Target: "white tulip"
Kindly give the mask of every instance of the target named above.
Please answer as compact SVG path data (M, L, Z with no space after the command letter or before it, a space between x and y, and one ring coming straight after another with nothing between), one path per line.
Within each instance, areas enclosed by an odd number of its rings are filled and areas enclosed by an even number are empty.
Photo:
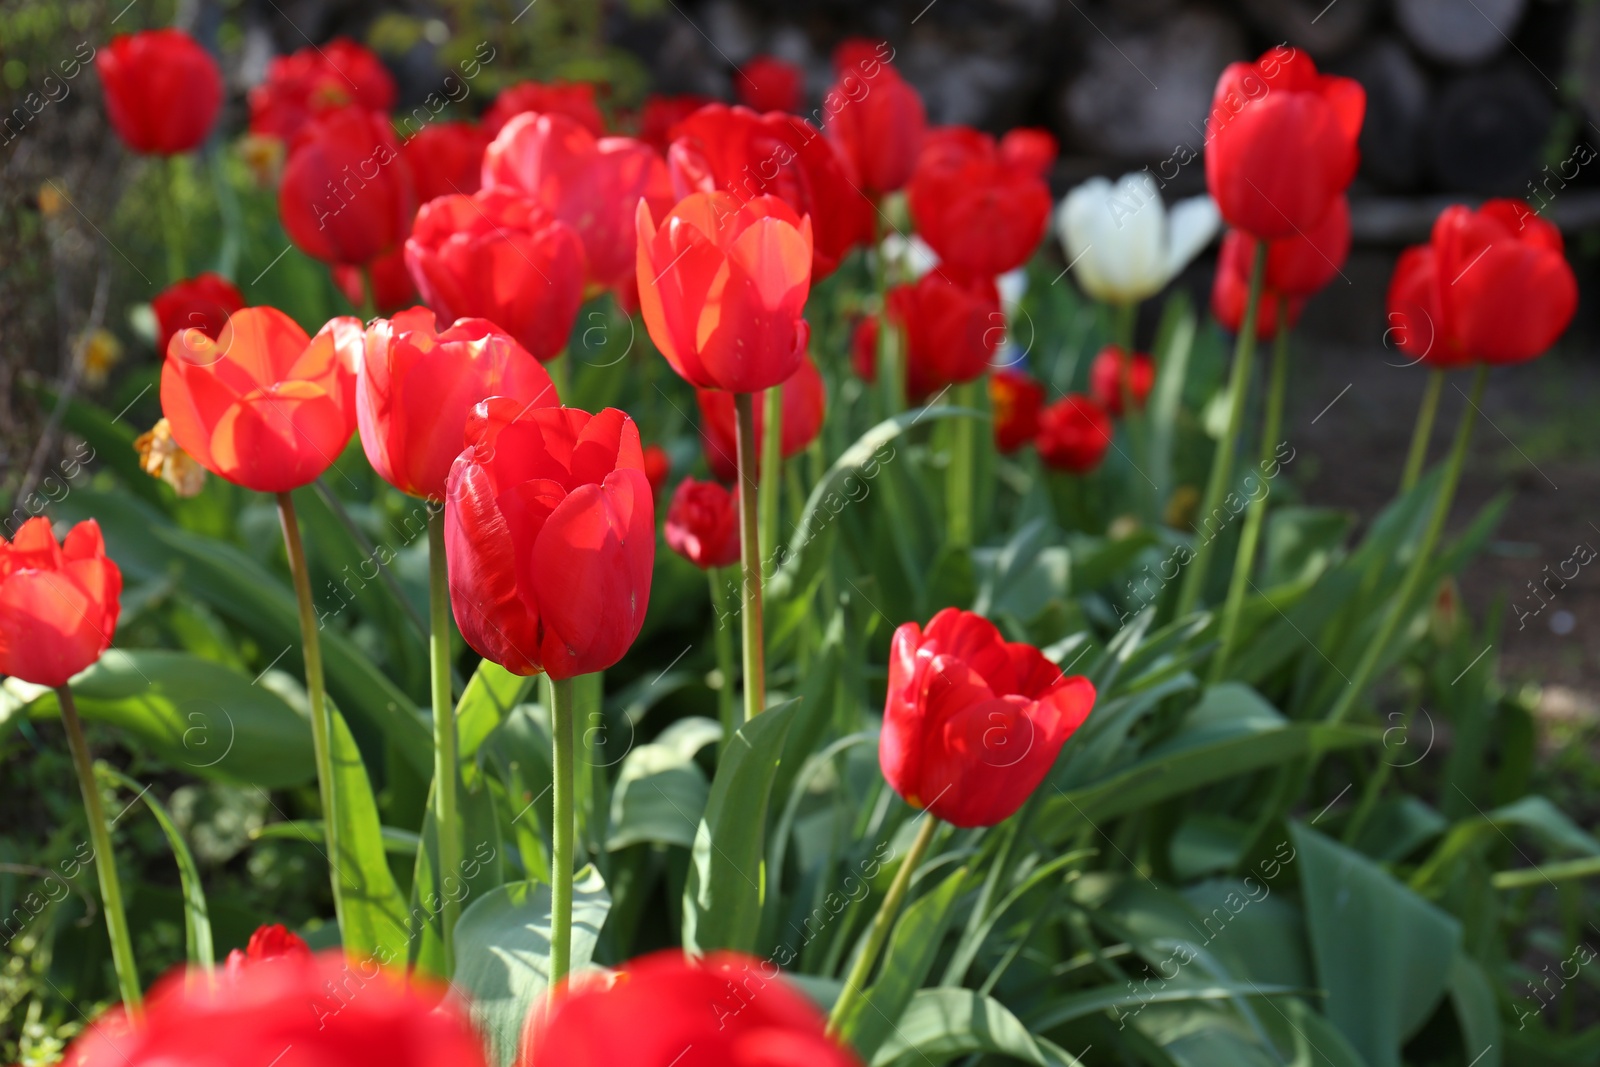
M1215 237L1220 225L1220 211L1208 195L1177 202L1169 211L1162 201L1154 179L1147 171L1124 175L1115 185L1103 177L1095 177L1073 189L1058 207L1057 224L1064 251L1081 287L1092 297L1111 304L1132 304L1157 294Z

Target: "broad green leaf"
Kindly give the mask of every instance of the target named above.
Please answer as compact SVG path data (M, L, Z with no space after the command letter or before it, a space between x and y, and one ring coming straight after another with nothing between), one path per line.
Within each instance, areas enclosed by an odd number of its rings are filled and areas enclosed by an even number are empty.
M371 785L360 752L341 714L330 708L330 746L333 769L332 791L338 820L339 859L334 872L340 884L342 909L339 919L344 951L359 958L374 958L387 965L400 966L407 958L407 906L387 861L381 823Z
M691 861L683 895L683 946L692 953L722 948L752 952L758 933L767 874L764 870L766 827L775 767L801 702L796 701L765 710L739 729L725 746L692 847Z
M1484 968L1462 950L1458 950L1450 968L1448 986L1452 1007L1460 1028L1465 1058L1476 1067L1500 1067L1502 1060L1502 1025L1496 992Z
M1506 830L1521 829L1534 836L1545 849L1587 857L1600 856L1600 844L1544 796L1530 795L1488 812L1458 822L1446 835L1425 864L1412 877L1410 885L1421 892L1428 892L1448 882L1448 875L1456 863L1475 849L1487 843L1503 842Z
M1083 1067L1078 1059L1044 1039L1031 1033L1007 1008L995 1000L964 989L922 989L915 994L890 1035L871 1060L872 1067L936 1067L960 1056L979 1053L1013 1058L1038 1067Z
M457 798L461 853L459 868L441 880L438 876L438 843L433 786L430 782L423 825L413 863L408 922L410 960L415 966L435 975L443 975L445 959L442 935L443 899L447 894L462 908L505 882L502 843L494 802L486 783L481 780L477 789L467 789L458 779Z
M453 985L467 997L472 1020L489 1047L491 1067L507 1067L515 1059L522 1031L532 1007L548 994L552 891L543 883L524 881L506 884L485 894L463 912L455 930L456 962ZM594 868L586 866L575 875L572 912L572 970L588 967L612 902L604 883Z
M309 723L273 691L226 667L186 653L157 650L112 650L72 680L72 690L82 717L114 726L145 743L175 769L218 781L269 788L296 786L312 780L315 770ZM33 717L54 717L60 713L55 693L45 690L28 708Z
M646 842L691 848L710 793L710 784L691 754L687 756L667 744L653 743L637 747L624 758L611 797L610 832L606 846L609 852Z
M475 781L479 773L476 758L479 747L516 705L525 700L536 682L536 676L521 676L513 674L485 657L480 663L468 682L455 711L459 754L464 779L469 785Z
M1241 997L1262 997L1287 995L1298 991L1294 986L1264 985L1252 982L1175 981L1163 982L1156 980L1143 985L1104 986L1054 999L1047 1010L1031 1020L1035 1029L1046 1031L1094 1014L1109 1013L1111 1020L1125 1026L1124 1019L1135 1019L1146 1007L1154 1005L1234 1000Z
M1400 1046L1426 1021L1442 995L1463 935L1458 921L1412 892L1368 858L1297 822L1290 829L1298 853L1302 891L1318 985L1327 991L1325 1012L1372 1067L1401 1067Z

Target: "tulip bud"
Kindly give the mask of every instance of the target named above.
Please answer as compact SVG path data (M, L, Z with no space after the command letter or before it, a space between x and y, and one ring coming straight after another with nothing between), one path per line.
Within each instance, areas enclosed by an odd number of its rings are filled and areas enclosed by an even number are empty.
M0 673L37 685L58 687L98 660L111 643L119 616L122 581L119 567L106 556L103 537L96 521L90 518L74 526L59 547L47 518L35 517L24 522L10 542L0 539Z
M183 30L164 28L117 36L94 56L109 119L118 136L134 151L157 155L177 155L197 149L208 136L222 104L223 80L215 58Z

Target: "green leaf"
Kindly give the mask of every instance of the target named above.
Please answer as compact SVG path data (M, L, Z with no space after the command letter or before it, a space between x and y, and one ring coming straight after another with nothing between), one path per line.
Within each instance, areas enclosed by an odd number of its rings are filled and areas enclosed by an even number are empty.
M401 966L408 956L407 906L386 859L383 831L369 779L360 752L341 714L331 709L330 752L333 769L332 791L338 819L339 860L335 872L340 884L342 910L339 919L344 951L359 958L372 958L387 965Z
M306 841L320 845L325 836L324 823L322 819L310 819L270 823L260 827L251 834L252 840L287 840ZM385 852L393 855L414 856L420 844L421 836L414 832L392 827L385 826L380 829Z
M113 650L72 680L72 690L82 717L118 728L145 743L173 767L206 778L235 784L280 788L301 785L313 779L315 766L309 723L275 693L227 667L186 653L155 650ZM60 714L56 694L47 690L28 706L32 717L53 717Z
M840 1036L854 1046L863 1060L869 1061L891 1035L914 994L926 979L954 915L953 903L967 888L969 872L964 866L951 873L934 889L914 902L896 921L876 979L839 1023Z
M479 747L516 705L522 702L533 688L538 676L521 676L513 674L489 659L483 659L468 682L455 710L459 757L464 780L471 785L479 774L476 758Z
M492 1067L506 1067L515 1059L522 1030L532 1007L547 995L549 980L551 890L540 882L525 881L506 884L479 898L463 912L454 931L456 963L453 985L467 996L473 1021L488 1045ZM586 866L575 875L572 920L572 966L574 971L588 966L612 902L604 883L594 868Z
M1511 829L1522 829L1533 835L1546 849L1587 857L1600 856L1600 843L1543 796L1530 795L1491 811L1459 821L1446 835L1425 864L1416 871L1410 882L1412 888L1425 893L1445 884L1456 863L1482 845L1505 841L1504 833Z
M102 762L95 765L96 773L125 788L134 791L145 803L156 819L168 842L178 867L184 910L186 957L189 963L209 972L215 961L212 931L204 888L199 869L187 844L165 807L149 792L149 786L144 786Z
M1401 1067L1400 1046L1426 1021L1441 997L1462 937L1460 922L1412 892L1368 858L1298 823L1291 825L1291 836L1300 855L1302 891L1318 984L1327 991L1325 1012L1372 1067Z
M801 701L794 701L766 710L737 730L724 749L692 846L691 860L683 895L683 945L687 951L698 953L720 948L752 952L758 933L767 874L763 868L767 818L776 764Z
M649 842L691 848L710 793L710 785L693 756L667 745L655 743L638 746L624 758L612 794L607 851L617 851L635 844Z
M1465 1058L1475 1067L1501 1067L1502 1028L1498 1002L1495 990L1483 966L1459 949L1450 968L1448 986L1452 1007L1460 1028Z
M870 1061L872 1066L935 1067L959 1056L980 1053L1010 1057L1038 1067L1083 1067L1080 1061L1048 1041L1032 1034L1002 1003L965 989L940 988L917 991L889 1038Z

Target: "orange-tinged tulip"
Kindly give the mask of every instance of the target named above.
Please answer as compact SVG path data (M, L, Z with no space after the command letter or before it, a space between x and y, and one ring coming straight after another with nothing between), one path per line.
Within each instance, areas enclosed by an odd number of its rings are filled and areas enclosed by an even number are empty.
M92 518L76 524L58 547L49 520L38 516L23 523L10 543L0 539L0 673L39 685L58 687L99 659L111 643L120 611L121 571L105 554L104 542L98 524Z

